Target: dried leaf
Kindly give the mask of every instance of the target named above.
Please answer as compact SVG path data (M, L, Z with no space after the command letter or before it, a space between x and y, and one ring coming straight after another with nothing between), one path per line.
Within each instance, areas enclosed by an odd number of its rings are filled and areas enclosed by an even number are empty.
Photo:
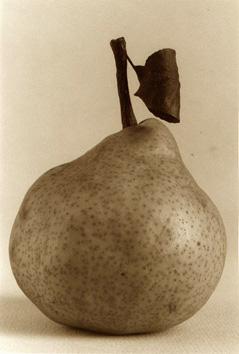
M177 63L176 62L176 54L175 50L166 48L158 51L149 56L144 66L133 66L140 82L140 86L135 95L141 98L146 105L150 112L152 112L155 116L167 121L176 123L180 121L180 86Z

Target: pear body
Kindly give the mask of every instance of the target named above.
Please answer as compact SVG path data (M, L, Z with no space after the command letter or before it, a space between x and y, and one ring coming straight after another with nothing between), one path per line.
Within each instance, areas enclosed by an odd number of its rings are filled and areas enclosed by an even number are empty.
M190 317L204 305L214 290L221 276L225 260L226 240L223 222L215 206L206 194L200 189L183 163L176 142L167 127L156 119L147 119L137 126L128 128L108 137L80 158L49 170L36 181L25 196L13 226L10 241L10 260L14 275L21 289L41 311L54 321L71 326L100 332L116 334L143 333L163 330L178 324Z

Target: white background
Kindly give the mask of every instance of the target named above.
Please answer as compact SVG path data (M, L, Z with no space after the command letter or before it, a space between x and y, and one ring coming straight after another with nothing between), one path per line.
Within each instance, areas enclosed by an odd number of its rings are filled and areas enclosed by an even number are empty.
M1 0L1 153L0 157L1 177L1 213L0 278L1 282L0 319L0 352L91 353L235 353L238 340L238 303L236 297L237 201L237 118L238 50L237 43L238 9L237 0L205 0L201 1L185 0L96 0L92 1L74 0ZM175 136L185 163L199 184L210 196L220 210L226 227L228 239L228 252L225 270L219 286L206 306L191 319L179 326L164 333L145 336L111 337L70 330L55 324L46 318L25 298L17 287L10 270L8 255L8 240L13 221L25 193L37 177L51 167L78 157L108 135L121 129L119 107L116 86L114 61L109 41L120 36L125 36L129 55L136 64L144 64L145 59L156 50L168 47L176 49L181 83L181 123L175 125L166 123ZM132 95L132 101L138 121L151 116L142 102ZM132 94L137 90L138 84L134 72L129 68L130 89Z

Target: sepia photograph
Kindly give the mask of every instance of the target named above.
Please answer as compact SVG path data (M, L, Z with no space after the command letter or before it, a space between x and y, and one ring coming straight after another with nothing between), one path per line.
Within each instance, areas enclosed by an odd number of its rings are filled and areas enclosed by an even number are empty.
M238 221L238 167L239 1L232 0L0 0L1 43L0 60L0 174L0 200L1 210L0 233L0 353L115 354L239 354Z

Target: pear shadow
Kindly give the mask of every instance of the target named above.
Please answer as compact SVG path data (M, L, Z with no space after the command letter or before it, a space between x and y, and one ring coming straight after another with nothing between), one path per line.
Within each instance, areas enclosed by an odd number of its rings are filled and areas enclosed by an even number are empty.
M96 336L98 335L89 331L77 329L58 324L49 319L36 308L27 298L18 296L0 296L0 333L11 335L24 335L28 336L31 335L52 336L56 337L61 336L66 336L70 337L74 336L87 337Z

